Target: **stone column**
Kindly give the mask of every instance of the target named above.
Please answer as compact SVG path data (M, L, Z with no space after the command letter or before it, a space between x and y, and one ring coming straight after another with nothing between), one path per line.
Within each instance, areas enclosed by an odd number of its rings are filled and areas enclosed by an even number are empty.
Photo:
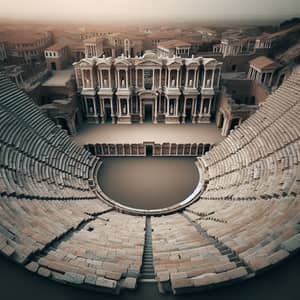
M162 74L162 70L160 67L159 72L159 88L161 88L162 84L161 86Z
M154 101L154 124L158 123L157 122L157 100L159 99L155 98Z
M202 116L203 114L203 104L204 100L201 96L201 100L200 109L199 116Z
M184 102L183 109L183 113L182 118L183 116L182 123L185 124L186 110L186 96L184 96Z
M142 103L142 99L140 99L140 105L139 110L140 108L139 115L140 119L139 123L142 124L143 122L143 110Z
M126 85L125 85L127 89L129 85L128 78L128 69L125 70L126 80Z
M196 88L196 84L197 74L197 70L194 69L194 75L193 88Z
M121 88L120 74L120 70L118 69L117 68L117 73L118 83L117 84L118 88Z
M136 67L135 71L136 75L136 87L138 87L138 70Z
M99 70L98 73L100 76L99 75L100 79L99 77L100 88L103 88L104 86L103 81L103 77L102 70Z
M97 116L96 101L96 99L94 96L93 98L93 102L94 112L94 116Z
M219 69L218 75L217 86L219 89L220 83L221 73L221 69Z
M172 70L168 69L168 84L167 85L169 89L170 87L170 82L171 84L170 79L170 75L171 71Z
M108 70L109 80L109 88L112 88L111 75L111 69Z
M142 89L145 89L144 80L144 68L142 71Z
M155 89L155 70L157 69L152 69L152 74L153 72L152 77L152 90Z
M227 136L229 127L229 121L228 119L224 119L223 126L221 131L221 135L223 136Z
M179 76L180 78L179 74L180 76L179 72L179 68L178 70L177 68L176 73L177 71L176 76L177 74L176 79L176 87L179 88L179 78L180 80Z
M189 70L187 67L186 72L185 88L186 87L188 87L188 82L189 74Z
M212 98L212 96L209 101L209 102L208 112L207 112L210 116L211 112Z
M215 69L214 67L212 74L211 83L211 88L213 88L214 79Z
M204 75L203 79L202 88L205 88L206 84L206 70L204 67Z
M111 110L112 124L115 124L115 117L114 119L115 115L113 108L113 98L112 97L110 98Z

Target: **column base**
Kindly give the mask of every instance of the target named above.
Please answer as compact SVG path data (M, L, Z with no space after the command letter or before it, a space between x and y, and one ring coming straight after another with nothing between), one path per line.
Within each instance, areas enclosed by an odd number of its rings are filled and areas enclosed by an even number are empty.
M197 123L211 123L210 116L211 115L202 116L204 115L200 116L199 115Z
M180 124L180 122L178 116L166 116L165 119L165 124Z
M117 124L132 124L131 119L131 117L129 116L119 116L118 119Z
M99 124L99 117L97 116L87 116L87 120L88 124Z

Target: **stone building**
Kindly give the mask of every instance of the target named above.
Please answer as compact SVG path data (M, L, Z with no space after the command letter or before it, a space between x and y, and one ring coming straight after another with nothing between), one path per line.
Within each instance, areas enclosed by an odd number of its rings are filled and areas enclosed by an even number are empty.
M81 95L84 114L90 123L103 123L107 122L125 124L136 122L142 123L147 121L155 123L161 122L171 124L190 122L195 123L210 123L212 114L215 110L215 99L219 86L221 63L212 58L193 57L184 59L175 56L171 58L159 56L148 50L143 56L132 58L121 56L114 59L110 57L95 58L85 58L73 64L75 71L78 91Z
M68 46L64 44L57 43L49 47L44 51L47 67L50 70L54 70L52 71L64 69L68 64L69 62L69 50Z
M191 44L187 42L179 40L170 40L168 41L160 42L157 47L157 54L162 56L169 57L176 56L180 56L184 58L191 56Z
M218 102L218 107L216 117L216 121L217 127L221 128L221 134L226 137L230 132L238 126L245 120L251 116L257 109L261 103L263 103L268 96L270 92L263 85L258 82L251 80L222 80L222 86L219 97Z
M256 81L262 84L268 88L271 88L273 84L274 79L274 75L277 75L276 72L281 66L280 64L265 56L260 56L250 61L249 62L250 68L249 66L248 78Z
M5 50L7 58L10 62L15 63L29 64L34 62L38 62L44 60L44 51L52 42L52 33L47 31L48 32L39 32L17 31L8 31L6 32L1 32L0 38L5 44Z
M0 41L0 62L5 61L7 58L6 50L5 45L5 43Z

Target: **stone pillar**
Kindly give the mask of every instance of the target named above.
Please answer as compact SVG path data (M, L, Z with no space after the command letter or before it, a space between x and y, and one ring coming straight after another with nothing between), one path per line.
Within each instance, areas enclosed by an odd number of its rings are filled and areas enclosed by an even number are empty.
M127 115L130 116L131 115L130 108L130 104L129 97L127 97Z
M193 88L196 88L196 84L197 72L198 71L194 70L194 75Z
M105 113L104 102L104 98L101 98L100 101L101 110L102 116L102 118L101 121L103 125L105 122Z
M166 103L166 113L168 117L169 115L169 101L170 103L169 98L168 96L166 99L167 100Z
M210 116L211 112L212 98L212 96L209 101L208 113Z
M157 69L152 69L152 90L155 89L155 70Z
M113 98L112 97L110 98L111 110L112 124L115 124L115 114L113 108Z
M197 111L197 98L193 97L192 100L193 100L192 103L192 123L194 124L196 123Z
M111 75L111 69L108 70L109 80L109 88L112 88Z
M125 84L126 88L128 88L129 85L127 84L129 84L128 79L128 70L129 69L125 70L126 80L126 86Z
M100 88L103 88L104 86L103 81L103 77L102 70L99 70L98 74L100 75L99 82L100 80L99 84L100 82Z
M120 71L118 68L117 73L118 83L117 84L118 88L121 88L120 73Z
M184 100L183 111L182 118L183 116L182 120L182 123L185 124L186 110L186 96L184 96Z
M178 70L177 68L176 73L177 71L176 76L177 74L176 79L176 87L179 88L179 78L180 80L179 76L180 78L179 74L180 76L179 72L179 68Z
M215 73L215 69L213 69L211 81L211 88L213 88L214 78Z
M145 89L144 80L144 68L142 71L142 89Z
M189 74L189 70L187 67L186 72L185 88L186 87L188 87L188 82Z
M139 123L142 124L143 122L143 112L142 99L140 99L140 105L139 109L140 107L139 116L140 118Z
M94 116L97 116L96 101L96 99L94 96L93 98L93 102L94 112Z
M162 75L162 70L160 67L159 72L159 88L161 88L162 84L161 85Z
M206 84L206 70L204 67L204 75L203 79L202 88L205 88Z
M138 87L138 70L137 67L135 71L136 75L136 82L135 80L136 84L136 87Z
M171 72L169 68L168 70L168 83L167 81L168 85L167 83L168 88L170 88L170 74Z
M155 98L154 101L154 124L158 123L157 122L157 100L159 99Z
M221 135L223 136L227 136L229 128L229 121L228 119L224 119L223 126L221 131Z

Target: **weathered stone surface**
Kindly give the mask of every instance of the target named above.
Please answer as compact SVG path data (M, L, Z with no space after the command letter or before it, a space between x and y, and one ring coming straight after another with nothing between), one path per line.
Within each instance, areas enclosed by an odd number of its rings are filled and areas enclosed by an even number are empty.
M170 279L170 275L168 271L161 271L163 272L158 272L157 274L157 278L159 282L165 282L169 280Z
M4 246L2 249L1 248L2 253L9 257L13 255L15 251L15 249L9 245Z
M137 279L132 277L129 277L125 278L125 279L122 284L123 287L129 289L135 289L136 287L136 283Z
M104 277L109 279L118 280L120 279L122 274L121 273L113 272L106 272Z
M286 241L281 244L282 248L290 252L294 251L299 248L300 248L300 233L298 233Z
M214 283L217 274L215 273L207 273L195 277L191 279L192 282L194 286L198 287L199 286L203 286Z
M30 263L26 265L26 269L32 272L36 272L38 270L39 264L36 262L33 261L31 262Z
M71 272L66 272L64 275L64 279L68 282L75 284L82 284L84 282L85 276L77 273Z
M175 279L171 281L172 284L172 288L175 289L180 288L184 288L189 287L193 285L190 279L188 278L177 278L179 279Z
M51 273L51 271L43 267L40 267L38 270L38 274L44 277L50 277Z
M85 278L84 282L91 285L96 285L97 277L96 275L87 275Z
M276 264L277 263L288 256L289 256L289 252L285 250L282 249L274 253L269 257L269 261L273 264Z
M243 267L239 267L237 268L226 272L230 280L231 279L235 279L237 278L246 276L248 274L247 270Z
M102 287L113 289L116 288L117 284L118 283L114 280L107 279L102 277L97 277L96 284L97 286Z

